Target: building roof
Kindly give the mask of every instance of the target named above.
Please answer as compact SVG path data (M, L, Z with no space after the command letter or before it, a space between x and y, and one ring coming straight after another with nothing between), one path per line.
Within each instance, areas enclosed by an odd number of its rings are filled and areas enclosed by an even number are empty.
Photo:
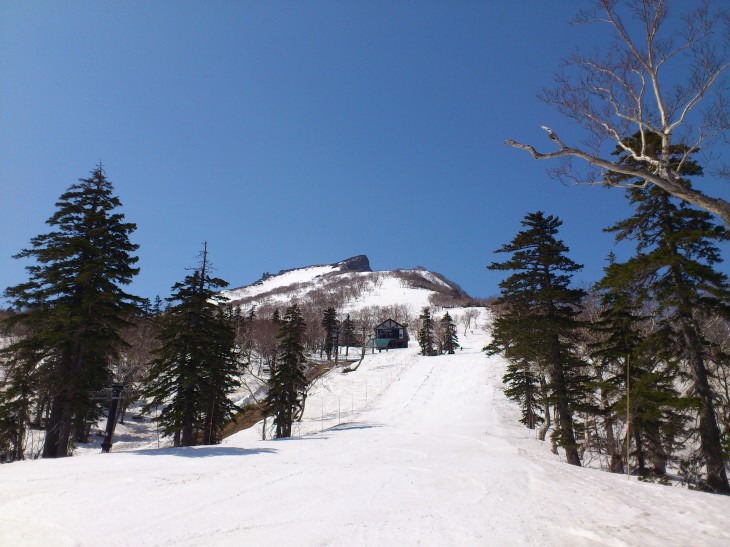
M376 329L384 326L387 328L393 328L397 327L402 328L406 328L406 326L399 323L391 319L387 319L387 320L375 326L374 329Z

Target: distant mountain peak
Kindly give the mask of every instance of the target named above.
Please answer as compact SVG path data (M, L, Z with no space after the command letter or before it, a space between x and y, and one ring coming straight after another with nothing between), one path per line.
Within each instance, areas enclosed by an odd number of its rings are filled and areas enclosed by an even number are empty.
M296 301L320 308L329 307L351 311L369 306L408 305L416 309L428 306L453 306L465 302L469 297L459 286L439 274L423 268L382 271L372 271L367 255L357 255L334 263L307 266L282 270L276 274L264 273L261 279L249 285L225 291L221 293L230 301L243 305L256 307L259 311Z
M356 272L372 272L368 257L365 255L358 255L333 264L331 266L339 268L343 271Z

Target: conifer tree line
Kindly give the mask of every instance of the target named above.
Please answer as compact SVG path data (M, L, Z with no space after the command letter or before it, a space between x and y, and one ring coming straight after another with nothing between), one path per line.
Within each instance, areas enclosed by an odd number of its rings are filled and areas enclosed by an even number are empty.
M582 268L568 257L568 248L557 236L562 221L543 212L527 213L515 238L496 251L508 257L488 268L506 272L495 307L492 342L484 349L490 354L503 353L507 360L506 395L519 403L524 424L545 440L548 432L555 452L561 446L568 463L576 465L597 457L603 467L613 472L635 474L647 480L665 481L672 472L692 487L730 495L727 473L730 449L730 399L728 391L730 288L727 277L715 268L721 260L718 243L728 239L728 231L705 212L681 202L657 187L646 187L638 180L610 175L625 186L635 214L607 228L619 242L630 243L634 254L622 263L611 253L602 279L587 291L572 287L572 276ZM684 185L691 187L690 177L703 174L697 162L685 160L681 167ZM618 161L628 164L633 160L622 150L617 150ZM631 139L626 145L638 148L640 143ZM678 148L671 151L680 158L685 151Z
M350 347L365 344L380 316L392 316L403 321L409 313L396 306L377 310L361 309L355 317L339 315L334 306L313 302L280 310L245 309L226 303L219 293L228 283L213 275L206 243L196 266L171 288L171 296L163 301L159 296L152 302L124 291L139 271L132 236L137 225L125 221L121 203L101 165L62 194L48 223L49 232L32 238L30 246L15 257L30 260L27 282L5 289L4 296L12 307L0 318L3 335L11 342L0 353L0 462L35 457L56 458L70 455L77 443L89 443L91 431L108 410L112 383L121 384L118 418L123 423L130 402L145 401L142 410L156 421L160 432L178 446L219 443L224 429L239 410L231 401L231 394L239 388L241 375L268 373L268 393L261 410L273 419L277 436L290 436L293 422L302 416L312 365L305 356L317 353L336 362L343 350L347 359ZM42 451L26 454L30 429L44 430Z
M173 287L165 305L158 296L154 303L127 293L124 289L138 272L136 246L130 239L137 225L125 221L122 205L101 165L62 194L56 204L56 211L48 220L49 232L32 238L30 246L14 257L30 259L27 282L5 289L4 295L12 308L2 315L2 333L11 342L0 350L0 462L36 457L53 458L71 455L77 443L89 442L90 431L108 409L112 382L121 384L118 419L123 422L129 402L144 399L144 410L157 421L161 433L170 437L176 447L220 442L223 429L238 410L229 398L256 352L266 355L272 367L270 391L285 396L267 403L281 437L291 434L291 421L303 407L303 394L306 390L305 323L297 309L288 309L283 319L276 314L262 326L252 308L248 313L224 303L219 293L228 283L213 275L206 243L197 266ZM44 430L42 451L26 454L30 428ZM341 336L353 338L354 323L347 317ZM331 328L327 340L329 351L333 346Z
M447 311L437 323L431 314L431 309L426 306L419 317L420 325L418 331L418 342L423 356L435 356L441 354L454 354L456 349L460 347L458 341L458 334L455 322Z

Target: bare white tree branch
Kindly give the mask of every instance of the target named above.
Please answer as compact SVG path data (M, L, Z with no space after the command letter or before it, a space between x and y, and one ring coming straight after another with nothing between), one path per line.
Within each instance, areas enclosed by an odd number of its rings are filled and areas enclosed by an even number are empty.
M693 3L694 7L681 18L674 17L668 0L597 0L594 11L580 11L575 22L608 26L613 34L613 41L605 56L587 56L577 53L566 59L563 71L556 76L556 86L542 92L541 99L557 108L560 113L588 131L600 144L593 149L570 146L558 138L551 129L544 127L557 150L545 153L538 152L533 146L509 140L505 144L527 151L536 159L557 159L578 158L594 168L601 177L587 182L619 186L605 175L615 173L637 178L640 184L654 184L678 198L717 215L730 227L730 202L687 187L680 180L680 173L691 155L730 133L730 103L728 99L730 64L730 32L720 32L723 23L730 31L730 14L723 7L712 10L708 0ZM582 178L573 174L571 161L564 161L552 172L562 179L576 182ZM632 157L634 165L628 166L603 156L617 147ZM629 146L628 140L637 137L642 146ZM681 152L679 166L673 165L678 148ZM661 144L660 151L649 144L658 138ZM677 73L685 75L682 82L671 80ZM714 170L708 165L708 172L727 173L727 169ZM673 8L684 6L678 2Z

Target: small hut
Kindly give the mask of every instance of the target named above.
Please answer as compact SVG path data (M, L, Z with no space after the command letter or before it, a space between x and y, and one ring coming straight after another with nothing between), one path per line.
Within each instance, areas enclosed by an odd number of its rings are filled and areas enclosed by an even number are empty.
M402 325L391 319L389 319L374 327L374 349L378 349L407 348L409 339L407 326Z

